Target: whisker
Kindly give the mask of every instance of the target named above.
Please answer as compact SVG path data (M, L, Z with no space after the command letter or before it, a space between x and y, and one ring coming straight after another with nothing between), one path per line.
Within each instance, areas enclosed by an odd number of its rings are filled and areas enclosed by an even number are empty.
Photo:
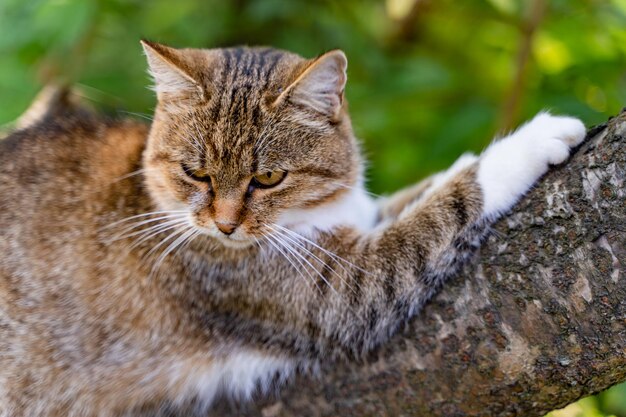
M124 180L140 175L144 174L151 171L160 171L156 168L142 168L104 182L100 184L92 186L87 190L81 191L79 195L73 198L71 201L78 202L82 202L88 199L92 195L104 192L107 193L111 191L110 188L116 184Z
M153 237L166 232L170 230L180 228L186 222L182 222L169 225L157 225L149 230L144 230L142 234L131 243L126 249L126 253L128 253L143 243L147 241Z
M143 235L149 233L153 231L162 229L172 225L177 226L175 225L183 224L187 222L186 217L181 219L175 219L166 221L140 230L125 234L120 234L112 237L108 242L112 242L125 239L131 237L139 235ZM137 227L133 227L125 231L128 232L136 228Z
M326 254L330 256L334 259L339 262L343 262L349 266L358 270L368 275L374 275L371 273L361 268L347 260L319 245L315 242L296 232L292 230L277 224L273 224L282 230L307 242L322 251Z
M154 253L162 246L169 241L174 238L178 235L182 233L184 233L193 226L189 225L186 227L176 227L175 230L155 245L145 256L146 260L148 258Z
M106 229L112 227L121 223L147 216L153 216L159 214L186 214L189 212L186 210L162 210L160 211L148 212L135 215L125 218L118 220L107 225L102 227L101 229Z
M165 215L153 218L147 219L136 219L137 221L129 224L119 225L124 227L119 233L122 234L132 230L149 223L160 222L165 220L180 219L185 219L188 217L184 214L174 214L170 215Z
M194 234L192 234L187 240L187 241L180 245L177 251L179 252L183 249L189 246L198 236L202 234L202 231L196 229Z
M358 315L354 309L348 304L342 296L308 260L301 254L294 249L286 245L285 248L287 249L291 249L292 253L298 256L310 266L314 269L314 270L332 291L337 295L337 299L345 305L347 309L351 312L356 319L362 321L362 317ZM311 278L315 284L316 287L323 297L323 293L320 288L315 279L302 264L302 262L299 262L300 264ZM285 242L280 240L277 235L269 234L268 233L267 237L272 237L285 244ZM328 298L324 298L327 302L328 302ZM271 227L271 226L267 224L265 225Z
M122 110L118 110L118 113L126 114L135 116L151 121L153 121L153 117L148 114L144 113L134 112Z
M346 273L346 277L340 279L344 284L349 287L351 291L356 294L357 293L356 289L361 289L361 286L352 275L352 271L342 264L342 262L346 264L351 268L353 268L367 275L374 275L371 273L363 269L323 247L315 242L307 238L296 232L277 224L273 225L290 234L296 239L300 239L310 244L324 253L329 256L336 262L339 268ZM348 283L348 281L354 285L354 287ZM335 272L339 277L340 275L336 271Z
M300 253L297 249L290 246L289 249L291 249L295 255L313 269L313 270L322 280L335 294L339 295L338 291L332 286L332 285L321 273L304 255ZM316 284L317 286L317 281Z
M150 271L148 275L149 279L151 280L158 276L159 268L161 260L158 265L154 262L154 258L161 255L156 251L161 247L167 243L174 239L177 240L179 236L186 233L194 226L188 225L187 226L177 227L172 231L165 237L156 244L146 253L141 257L141 261L142 265L152 265L148 266Z
M136 232L134 241L125 248L125 253L128 254L135 248L142 244L144 242L155 236L173 229L177 229L184 225L188 221L184 220L179 221L166 224L159 224L155 225L143 230ZM147 254L141 257L146 258ZM131 237L130 235L127 237Z
M126 101L120 97L105 91L89 85L82 83L76 83L75 86L79 87L71 92L82 98L92 101L96 103L115 103L115 107L119 107L118 106Z
M264 257L265 253L263 251L263 246L262 246L260 241L256 236L252 236L252 237L254 240L255 244L259 249L259 253L261 257L261 260L264 261L266 260L265 255Z
M303 268L317 289L321 296L323 293L315 281L314 277L310 274L303 264L296 258L294 258L299 264L302 269L298 268L294 263L292 259L283 250L278 244L279 241L274 242L276 237L270 234L266 235L267 241L283 255L291 265L295 269L305 282L307 282L307 280L302 272Z
M183 244L189 237L195 234L198 231L190 225L189 227L185 229L186 231L177 238L162 252L157 260L153 266L153 271L158 270L160 266L167 256L179 246Z
M354 294L357 291L346 281L342 275L316 255L311 251L300 241L293 237L288 236L286 233L272 227L272 225L267 225L273 230L277 233L281 234L284 238L288 239L308 254L310 255L321 264L330 268L331 272L335 274L343 284L347 286ZM319 274L325 282L326 280L320 272ZM336 263L341 267L343 268L342 264ZM332 287L329 283L328 285Z
M140 175L147 172L152 171L161 171L157 168L151 167L144 167L121 176L113 180L110 184L112 184L137 175Z
M116 178L116 179L111 182L118 182L125 179L138 175L139 175L147 171L147 168L142 168L137 170L136 170L129 173Z

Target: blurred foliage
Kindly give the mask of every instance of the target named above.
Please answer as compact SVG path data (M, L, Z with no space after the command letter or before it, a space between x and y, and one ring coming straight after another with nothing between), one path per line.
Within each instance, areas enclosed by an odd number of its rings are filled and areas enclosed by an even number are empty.
M585 398L563 409L549 413L546 417L626 417L626 384L621 384L592 397Z
M175 46L214 47L238 44L265 44L292 50L309 57L339 46L346 51L350 61L347 93L355 128L372 163L370 178L373 191L392 191L431 172L444 168L465 150L480 151L498 130L507 128L505 103L511 99L514 80L520 67L517 55L524 40L533 3L543 4L549 0L476 0L460 2L452 0L353 0L331 1L290 0L150 0L0 0L0 101L0 124L16 118L43 83L61 78L80 84L86 96L103 106L149 115L155 99L149 90L144 61L138 40L143 37ZM514 96L521 110L512 117L515 125L542 109L579 116L588 124L600 123L626 103L626 0L551 0L532 38L520 93Z
M17 117L44 83L61 79L80 85L85 96L98 105L124 114L149 115L154 104L138 39L145 38L174 46L216 47L240 44L265 44L287 49L311 57L335 47L345 50L350 61L347 94L356 131L371 162L369 181L374 192L390 192L450 164L458 155L468 150L477 152L484 148L495 134L513 127L543 109L580 116L588 125L602 122L626 105L626 0L345 0L339 1L285 0L28 0L0 0L0 125ZM623 386L559 412L553 416L626 416L626 390Z

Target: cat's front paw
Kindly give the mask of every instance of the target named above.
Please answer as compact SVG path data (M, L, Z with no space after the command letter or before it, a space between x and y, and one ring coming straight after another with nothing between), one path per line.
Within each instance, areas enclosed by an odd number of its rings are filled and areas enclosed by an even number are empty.
M546 158L547 162L554 165L562 163L569 157L570 149L580 144L584 139L586 135L586 130L584 124L579 120L575 118L564 116L554 116L547 113L540 113L519 132L533 139L537 153Z
M480 161L477 180L483 192L483 208L485 217L495 217L510 209L533 185L541 176L547 172L549 165L554 165L562 163L569 157L571 149L583 141L586 134L585 128L581 121L574 118L562 116L553 116L547 113L540 113L536 117L512 134L491 145L483 154Z

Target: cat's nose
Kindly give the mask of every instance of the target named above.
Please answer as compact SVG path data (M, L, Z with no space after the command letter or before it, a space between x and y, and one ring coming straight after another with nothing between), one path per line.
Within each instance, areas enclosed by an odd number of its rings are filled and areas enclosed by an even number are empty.
M225 222L215 221L215 224L220 231L226 235L229 235L233 233L236 228L237 228L238 224L231 222Z

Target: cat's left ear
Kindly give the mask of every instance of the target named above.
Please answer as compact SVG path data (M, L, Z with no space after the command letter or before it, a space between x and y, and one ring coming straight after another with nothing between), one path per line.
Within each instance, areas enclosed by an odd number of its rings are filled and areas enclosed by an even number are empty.
M339 50L332 50L315 59L279 97L276 101L286 99L293 103L305 106L329 117L334 121L338 118L343 104L346 81L347 59L343 51Z
M193 56L192 50L181 50L173 48L157 43L141 40L141 44L144 50L149 65L149 69L155 83L155 90L160 100L162 99L185 98L195 97L201 99L205 99L205 91L197 73L194 69L194 59L199 58Z

